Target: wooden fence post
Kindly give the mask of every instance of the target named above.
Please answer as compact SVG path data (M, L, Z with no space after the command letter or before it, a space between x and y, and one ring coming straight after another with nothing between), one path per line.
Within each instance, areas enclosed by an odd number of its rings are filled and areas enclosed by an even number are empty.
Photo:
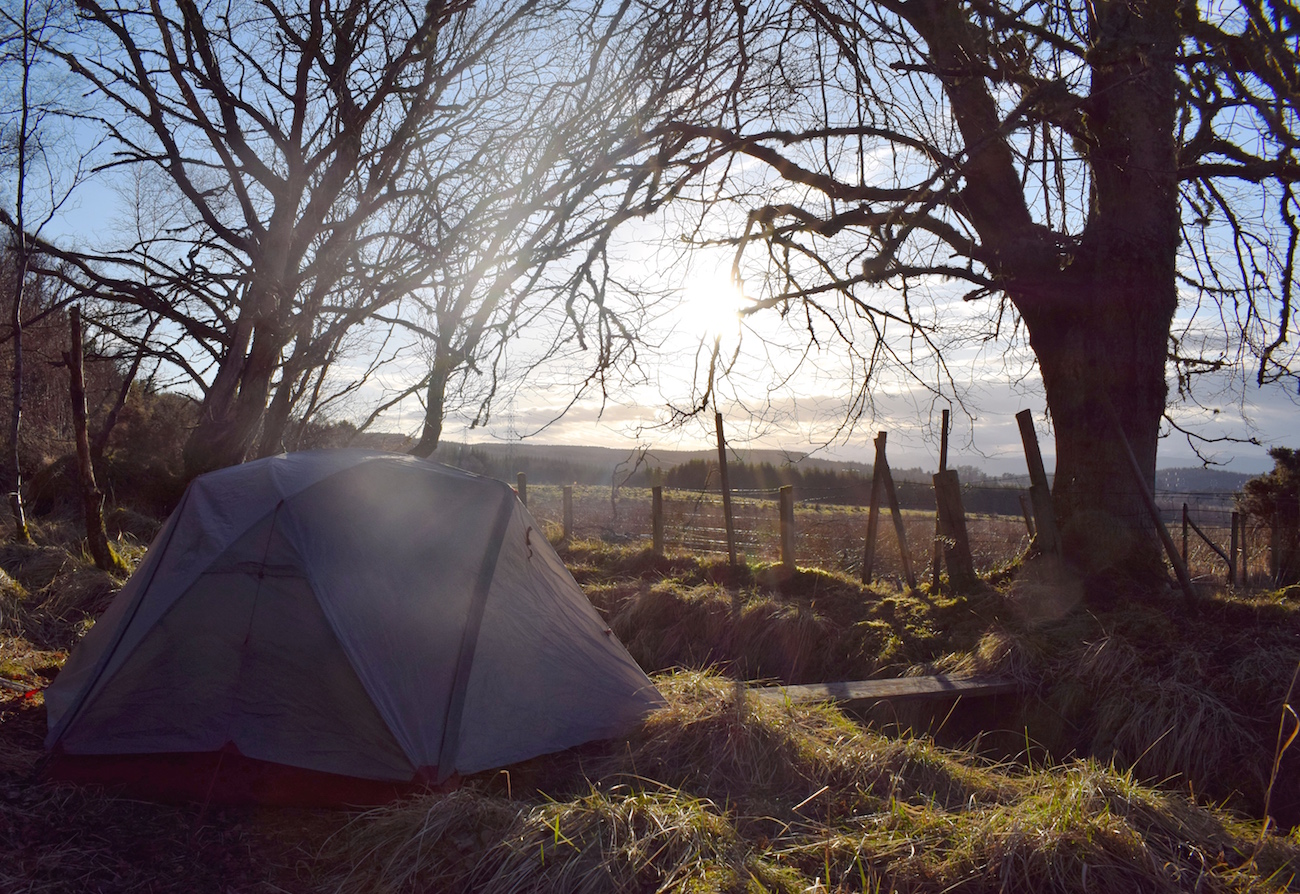
M1187 602L1195 602L1197 598L1185 563L1181 561L1175 545L1164 524L1157 505L1144 477L1143 473L1118 416L1112 407L1108 407L1113 434L1121 446L1137 488L1172 565Z
M517 485L516 489L520 502L527 507L527 479L526 474L522 472L517 472Z
M573 486L563 486L562 491L563 513L563 540L567 543L572 539L574 530L573 505Z
M1029 538L1031 542L1036 535L1028 492L1020 493L1018 497Z
M1243 517L1240 526L1240 540L1241 560L1239 572L1242 585L1245 587L1250 587L1249 568L1249 546L1247 534L1248 528L1248 517Z
M1184 565L1188 563L1189 549L1189 538L1190 518L1188 505L1185 501L1182 505L1182 532L1181 555Z
M652 487L652 548L655 555L660 556L664 555L664 524L663 491L662 486L657 485Z
M932 544L932 590L936 593L942 592L941 579L941 558L940 539L942 532L938 513L936 498L935 538ZM950 414L949 409L943 409L941 419L941 436L939 462L939 472L947 471L947 464L949 440Z
M1281 547L1281 527L1275 516L1271 524L1270 545L1270 559L1269 564L1270 582L1271 586L1277 586L1281 576L1281 565L1280 561Z
M884 485L898 542L905 579L909 589L916 589L917 583L906 536L906 531L895 487L892 478L892 474L886 461L884 465Z
M1232 511L1231 516L1231 527L1228 570L1228 585L1233 588L1238 582L1239 529L1240 519L1238 511Z
M722 413L715 411L715 424L719 462L720 481L721 485L724 517L730 566L734 571L737 566L737 554L731 498Z
M795 531L793 486L786 485L779 488L779 500L780 538L781 561L783 566L789 571L795 570Z
M942 533L950 542L945 551L950 585L958 592L972 588L979 582L973 564L961 498L958 473L953 469L933 475L933 479Z
M879 432L874 442L876 450L873 468L872 488L870 496L868 522L861 572L862 583L867 584L871 582L879 523L879 504L882 490L885 464L885 449L887 432Z
M1035 545L1040 553L1050 554L1059 558L1061 553L1060 537L1054 514L1050 490L1030 410L1021 410L1016 416L1022 438L1031 482L1030 497L1034 512L1035 530Z

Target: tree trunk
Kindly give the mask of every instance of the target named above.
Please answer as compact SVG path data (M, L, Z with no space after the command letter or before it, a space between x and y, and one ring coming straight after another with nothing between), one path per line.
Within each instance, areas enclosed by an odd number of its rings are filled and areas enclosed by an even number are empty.
M427 458L434 453L440 441L445 409L446 390L451 374L448 364L435 360L426 391L425 416L420 439L407 451L411 455Z
M1041 371L1056 435L1057 459L1053 493L1067 559L1088 573L1119 569L1144 582L1164 576L1160 546L1111 419L1117 416L1141 469L1146 488L1154 488L1158 434L1167 398L1165 368L1170 328L1177 304L1176 255L1180 234L1175 128L1176 2L1167 0L1139 4L1101 0L1094 5L1089 161L1092 174L1092 207L1075 255L1056 284L1057 294L1024 294L1017 298Z
M237 389L230 389L225 381L219 393L215 382L204 403L199 423L187 439L183 452L186 476L192 478L205 472L243 462L252 446L267 406L273 375L279 363L284 341L278 328L263 321L252 328L252 344L240 367L237 380ZM227 372L224 364L218 378Z
M1142 290L1148 282L1100 282L1090 294L1075 296L1072 310L1046 321L1028 316L1031 344L1037 356L1055 432L1056 458L1053 497L1065 557L1079 570L1091 574L1117 568L1148 582L1164 575L1160 544L1112 421L1117 416L1141 468L1146 488L1154 487L1158 433L1168 391L1163 371L1169 319L1153 312Z
M7 458L9 464L10 504L14 530L14 538L17 542L30 543L31 539L26 519L22 495L23 489L21 454L21 437L24 371L22 313L26 273L26 248L20 228L14 237L15 255L14 285L11 300L11 319L12 363L10 384L11 388L11 413L9 421Z
M70 392L80 487L88 549L97 567L105 571L124 571L124 566L108 544L102 510L104 495L97 486L91 457L84 378L84 354L80 307L72 306L70 314L70 351L64 354L70 377Z

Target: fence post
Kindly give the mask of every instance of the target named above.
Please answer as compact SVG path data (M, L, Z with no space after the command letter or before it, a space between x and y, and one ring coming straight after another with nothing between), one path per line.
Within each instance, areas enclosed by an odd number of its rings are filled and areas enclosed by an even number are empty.
M1176 547L1163 522L1157 505L1145 479L1143 473L1118 416L1112 407L1107 406L1114 437L1122 448L1136 486L1177 577L1179 583L1188 602L1195 602L1197 597L1185 563L1180 560Z
M567 543L572 539L574 527L573 514L573 486L564 486L562 489L563 511L563 540Z
M1184 565L1188 563L1189 547L1189 535L1190 521L1188 504L1185 501L1182 505L1182 532L1181 555Z
M945 548L950 585L958 592L973 588L978 581L973 564L961 498L958 473L953 469L933 475L933 479L942 533L952 543Z
M883 464L883 480L898 543L905 577L909 589L916 589L917 584L906 537L906 532L896 491L892 478L892 474L886 460Z
M885 449L887 432L879 432L874 442L876 450L873 468L872 486L869 504L868 523L861 572L862 581L865 585L871 582L879 520L879 504L883 482L883 471L885 464Z
M1032 541L1036 534L1032 516L1029 496L1026 491L1025 493L1020 493L1018 497L1029 538Z
M942 592L941 577L941 562L940 537L942 533L936 498L935 538L932 544L932 590L937 593ZM949 440L950 410L943 409L941 419L941 436L939 462L939 472L947 471L947 464Z
M527 507L527 479L526 474L522 472L517 472L517 484L516 489L520 502Z
M793 485L786 485L779 488L780 544L782 565L789 571L793 571L796 567L795 558L795 535Z
M1036 534L1035 544L1040 552L1060 557L1060 539L1055 519L1050 490L1030 410L1023 410L1015 415L1021 434L1031 482L1030 497L1034 512Z
M1238 582L1239 527L1240 519L1238 511L1232 511L1231 516L1231 528L1228 569L1228 585L1233 588Z
M1239 572L1242 585L1245 587L1250 587L1249 570L1249 547L1247 534L1248 528L1248 517L1243 517L1239 526L1240 546L1240 551L1241 559Z
M1281 572L1280 558L1281 546L1281 526L1275 516L1271 523L1270 546L1270 560L1269 564L1270 582L1271 586L1277 586L1280 580Z
M737 554L731 498L722 413L715 411L715 423L725 526L727 539L729 562L730 568L734 571L737 566Z
M662 486L652 486L652 548L655 555L660 556L664 555L664 527L663 490Z

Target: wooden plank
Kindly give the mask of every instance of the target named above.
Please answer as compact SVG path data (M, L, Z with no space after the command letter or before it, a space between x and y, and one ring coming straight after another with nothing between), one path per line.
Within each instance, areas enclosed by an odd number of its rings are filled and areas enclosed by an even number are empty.
M954 677L946 675L925 676L781 686L756 687L750 691L761 698L783 702L809 703L830 701L843 706L859 706L885 700L954 698L959 697L982 697L1013 693L1019 690L1019 684L1012 680L999 677Z

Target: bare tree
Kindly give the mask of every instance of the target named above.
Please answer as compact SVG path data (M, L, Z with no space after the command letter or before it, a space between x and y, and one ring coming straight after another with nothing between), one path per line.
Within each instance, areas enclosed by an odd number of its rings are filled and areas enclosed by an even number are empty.
M84 30L49 46L92 88L116 154L109 167L156 171L172 198L124 243L102 251L47 247L102 299L145 312L155 321L156 354L187 373L203 392L203 414L186 447L190 474L284 447L289 422L359 389L380 358L359 378L331 378L359 328L397 327L400 339L423 341L428 372L390 398L420 394L427 410L417 452L430 453L438 442L449 387L476 402L480 419L489 413L505 345L522 332L551 349L591 346L591 380L598 384L634 338L607 300L606 244L616 225L670 200L691 169L666 177L663 155L687 137L665 139L654 125L709 102L729 83L728 35L713 35L707 19L670 4L579 5L556 0L515 0L506 4L380 0L200 3L78 0ZM139 341L143 324L114 327L122 339Z
M71 116L70 107L56 98L57 89L48 76L49 59L42 46L57 28L62 9L57 0L22 0L18 5L0 10L0 68L16 93L3 96L3 138L4 166L11 174L12 195L0 210L0 222L6 226L5 265L9 324L6 338L11 350L9 422L5 463L16 540L30 542L23 497L24 484L21 451L26 376L23 338L28 294L39 234L54 218L83 174L81 159L71 159L59 151L58 124Z
M1197 371L1220 371L1253 357L1258 382L1295 381L1293 281L1296 260L1300 129L1300 16L1292 4L1247 0L1210 6L1166 0L1047 0L1015 4L993 0L807 0L735 7L716 22L738 34L750 62L738 79L730 111L680 123L699 153L729 152L734 161L726 170L711 169L710 208L740 209L747 224L724 239L704 227L698 238L735 248L738 271L765 284L754 306L787 313L815 338L845 334L868 368L891 356L909 366L918 351L944 352L943 326L975 304L989 311L975 338L1028 338L1046 394L1056 437L1055 501L1070 557L1087 571L1121 568L1140 577L1160 573L1160 553L1139 490L1152 486L1171 370L1183 390ZM1127 471L1123 439L1137 455L1143 481Z
M168 316L192 336L190 362L204 389L202 416L186 447L186 468L192 473L242 460L258 431L284 351L309 317L358 261L356 246L379 211L400 195L409 150L444 109L446 87L480 64L485 50L516 30L541 4L536 0L480 8L468 2L418 4L401 0L355 0L341 4L312 0L277 5L251 1L205 7L191 0L165 4L78 2L85 30L56 48L69 67L95 91L105 110L100 121L115 143L115 165L151 167L164 176L178 198L175 222L149 240L84 261L82 272L93 277L102 296L127 301Z

